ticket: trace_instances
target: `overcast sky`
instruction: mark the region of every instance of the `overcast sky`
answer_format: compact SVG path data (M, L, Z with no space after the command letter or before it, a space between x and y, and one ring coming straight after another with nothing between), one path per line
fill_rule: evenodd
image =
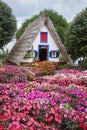
M52 9L60 14L69 21L73 21L72 20L76 15L77 14L83 10L81 9L85 9L86 6L87 8L87 0L2 0L6 3L11 7L14 15L16 16L18 28L19 28L24 21L28 18L30 18L34 15L39 13L41 11L45 9Z

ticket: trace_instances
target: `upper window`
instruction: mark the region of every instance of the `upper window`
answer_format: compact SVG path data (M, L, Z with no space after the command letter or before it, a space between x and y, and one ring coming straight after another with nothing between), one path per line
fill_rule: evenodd
M47 43L47 32L41 32L40 35L40 39L41 43L44 42L42 43Z

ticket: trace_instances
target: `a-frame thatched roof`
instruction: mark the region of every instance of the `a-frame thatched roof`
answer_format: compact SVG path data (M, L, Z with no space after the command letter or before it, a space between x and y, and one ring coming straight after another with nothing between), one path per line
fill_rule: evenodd
M61 41L60 37L58 35L58 33L57 33L51 20L47 15L42 15L44 16L41 16L31 23L29 23L28 27L27 27L22 35L13 47L12 49L6 58L8 61L13 63L17 65L21 65L20 64L28 50L29 50L30 46L32 46L33 43L38 34L43 26L46 25L52 36L59 49L60 52L64 57L67 63L71 63L70 59L69 58L66 50L64 46Z

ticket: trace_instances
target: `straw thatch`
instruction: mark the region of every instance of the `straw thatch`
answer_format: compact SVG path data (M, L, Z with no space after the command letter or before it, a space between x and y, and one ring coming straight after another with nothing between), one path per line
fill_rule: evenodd
M27 27L22 35L16 43L8 55L6 59L10 62L14 63L15 64L20 65L20 64L28 50L29 50L30 46L32 46L33 43L38 34L43 26L46 25L52 36L59 49L60 52L64 57L67 63L71 63L70 59L69 58L66 50L64 46L61 41L60 36L59 38L58 34L55 29L52 22L48 16L46 15L42 15L44 16L41 16L31 23L29 23L28 27Z

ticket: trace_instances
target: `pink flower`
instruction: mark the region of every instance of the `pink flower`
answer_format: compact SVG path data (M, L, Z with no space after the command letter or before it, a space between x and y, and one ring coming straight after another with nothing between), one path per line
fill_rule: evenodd
M14 109L18 108L18 103L17 102L13 102L12 104L13 108L16 108Z
M87 112L87 107L85 110L86 114Z
M58 122L59 122L59 116L56 112L55 114L55 121Z
M4 122L4 116L2 115L0 115L0 121Z
M54 108L51 108L50 110L50 114L55 114L55 112Z

